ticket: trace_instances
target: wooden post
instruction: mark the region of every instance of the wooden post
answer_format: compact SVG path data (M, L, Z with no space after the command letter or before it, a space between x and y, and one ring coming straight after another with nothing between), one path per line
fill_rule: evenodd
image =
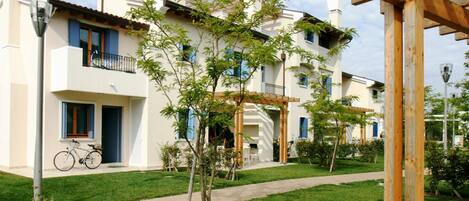
M381 1L384 9L385 23L385 97L387 97L385 101L385 158L385 170L384 201L402 201L402 149L403 145L402 138L402 131L403 115L402 111L403 95L403 53L402 49L403 41L402 25L403 21L402 16L402 9L386 2Z
M366 128L364 124L360 124L360 142L361 144L365 144L366 142Z
M237 160L238 162L239 167L243 166L243 141L244 121L244 110L243 103L241 103L237 109L235 113L235 127L234 132L235 146L235 150L238 154Z
M288 144L287 140L288 116L288 103L284 103L282 106L280 113L280 130L279 143L280 147L279 148L279 162L282 163L287 163L288 157Z
M424 52L423 46L424 40L424 0L407 0L404 5L405 37L405 89L405 167L405 182L406 184L405 199L409 201L416 201L424 200L424 129L425 131L424 122L424 60L423 56Z

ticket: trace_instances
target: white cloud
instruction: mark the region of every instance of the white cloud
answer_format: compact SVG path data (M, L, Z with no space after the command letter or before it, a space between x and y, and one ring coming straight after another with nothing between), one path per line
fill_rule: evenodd
M384 18L379 11L379 1L373 1L369 3L358 6L352 6L349 0L341 0L344 6L342 22L344 27L352 27L356 28L359 36L352 41L349 48L344 51L342 64L344 71L364 76L378 80L384 81L384 31L383 26L384 22ZM453 82L461 79L463 75L464 52L469 50L469 46L467 46L465 41L455 41L453 34L445 36L440 36L437 29L425 30L425 83L432 86L439 91L442 91L443 85L441 77L439 73L439 65L442 63L453 63L455 67L453 73L451 80ZM327 0L287 0L286 5L290 8L307 12L323 20L327 20Z

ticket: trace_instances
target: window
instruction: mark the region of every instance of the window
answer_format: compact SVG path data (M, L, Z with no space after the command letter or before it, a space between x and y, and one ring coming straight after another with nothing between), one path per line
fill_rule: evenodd
M100 57L103 56L104 50L104 31L100 29L84 25L81 25L80 28L79 38L80 40L79 45L83 50L83 64L86 66L90 66L91 61L92 57L96 57L96 56Z
M308 138L308 118L302 117L300 117L299 128L299 138L306 139L304 138Z
M180 47L182 51L182 60L185 61L192 63L195 63L196 59L196 54L194 49L189 45L181 45Z
M187 135L187 139L192 140L194 139L195 127L195 119L194 115L193 110L189 109L185 109L187 110L180 111L178 115L178 121L179 119L178 125L179 129L177 130L179 131L177 134L177 139L184 139Z
M300 74L299 77L299 81L298 81L300 86L307 87L308 85L308 76L305 74Z
M319 45L322 47L329 49L331 46L331 41L330 36L325 35L327 34L323 34L319 36Z
M327 93L329 96L332 95L332 78L330 77L325 77L323 80L323 85L325 88L327 92Z
M310 31L305 31L304 34L304 38L305 40L313 43L314 41L314 33Z
M94 138L94 104L85 104L73 103L63 102L62 105L62 138Z
M242 55L240 52L234 52L231 50L227 50L226 52L227 56L227 60L234 60L235 66L231 67L231 69L227 70L227 74L233 76L233 77L237 77L242 79L246 79L249 75L250 72L247 61L245 60L243 60Z
M372 89L372 98L374 99L378 99L379 97L379 91L375 89Z

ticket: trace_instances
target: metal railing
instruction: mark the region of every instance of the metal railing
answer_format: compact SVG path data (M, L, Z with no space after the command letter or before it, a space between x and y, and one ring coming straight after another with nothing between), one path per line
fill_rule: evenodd
M136 60L135 58L118 55L93 51L83 50L83 65L89 67L101 68L102 69L132 73L136 73Z
M262 89L261 89L263 93L274 94L279 95L283 95L283 91L284 87L280 85L270 84L272 83L264 83L266 82L262 83Z

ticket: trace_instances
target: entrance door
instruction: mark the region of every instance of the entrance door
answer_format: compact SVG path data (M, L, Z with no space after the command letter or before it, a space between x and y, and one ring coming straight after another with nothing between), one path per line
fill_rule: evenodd
M122 107L117 107L103 106L102 111L102 140L103 156L102 163L112 163L121 162L121 148L122 144L121 139L121 133L122 111Z

